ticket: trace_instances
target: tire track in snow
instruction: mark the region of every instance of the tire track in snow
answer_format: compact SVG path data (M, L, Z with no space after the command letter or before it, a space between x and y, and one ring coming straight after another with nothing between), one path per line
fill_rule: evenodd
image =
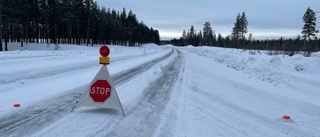
M38 72L33 73L29 74L30 73L30 69L26 72L20 72L18 73L23 74L23 76L21 76L11 79L0 79L0 85L3 84L8 84L22 80L35 79L51 76L63 73L68 72L95 67L100 65L98 63L97 65L96 59L92 60L86 61L78 64L66 67L62 67L62 68L57 67L54 69L50 69L46 70L45 68ZM131 59L141 57L146 55L147 54L143 54L139 55L134 55L117 57L112 59L112 62L116 62ZM57 58L61 58L62 57L50 55L45 58L41 58L41 60L46 60L46 58L51 57ZM29 60L37 58L39 56L28 57ZM38 59L37 61L39 61ZM26 74L28 75L25 75Z
M61 95L55 98L49 99L45 102L40 102L30 107L8 116L0 117L0 136L9 136L13 137L28 136L55 121L69 114L75 102L79 99L82 94L83 90L87 86L81 86L79 87L67 92L67 94ZM161 57L145 63L133 68L116 74L111 76L111 78L114 82L115 86L118 86L127 82L134 78L136 76L153 67L154 65L171 56L175 52L172 50L170 52ZM112 112L116 113L115 111Z
M26 75L21 77L18 77L14 79L9 79L2 80L0 81L0 85L3 84L8 84L16 82L22 80L34 79L38 79L41 78L55 75L68 72L84 69L86 69L92 67L99 66L96 62L92 61L88 61L86 62L82 62L81 64L75 65L71 67L59 68L54 70L50 69L51 70L47 71L45 69L40 72L31 74L30 75ZM23 71L22 74L24 73ZM27 71L26 73L28 73Z
M143 96L138 100L138 104L133 105L128 108L126 117L118 121L112 127L107 129L105 128L102 129L93 136L117 136L126 137L139 136L143 137L154 136L158 129L166 108L171 96L174 86L179 80L180 74L183 66L183 56L181 52L175 49L178 54L178 56L163 69L163 74L158 78L150 83L148 87L143 91ZM164 132L170 133L168 130Z

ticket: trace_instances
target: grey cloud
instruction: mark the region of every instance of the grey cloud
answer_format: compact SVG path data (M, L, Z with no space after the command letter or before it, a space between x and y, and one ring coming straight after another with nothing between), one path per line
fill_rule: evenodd
M127 11L131 10L136 14L138 19L144 21L148 26L159 30L160 34L163 30L167 34L168 32L177 33L182 33L183 29L188 30L192 24L194 25L197 31L202 30L204 22L209 21L216 32L226 35L230 34L237 15L240 12L246 12L247 18L249 22L248 29L249 27L249 33L257 33L257 35L264 34L269 35L273 32L278 35L279 32L275 32L275 30L284 30L283 35L287 35L293 33L300 33L299 29L303 27L302 17L308 7L310 7L316 11L320 11L320 5L318 0L226 0L222 1L210 0L196 0L198 1L190 0L97 0L98 4L103 6L120 10L125 7ZM260 32L265 30L265 33Z

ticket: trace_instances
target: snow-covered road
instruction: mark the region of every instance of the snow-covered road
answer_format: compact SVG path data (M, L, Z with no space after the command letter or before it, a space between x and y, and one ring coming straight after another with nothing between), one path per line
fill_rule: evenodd
M184 86L178 87L181 90L178 101L179 107L176 107L178 112L178 124L175 136L265 136L315 136L319 136L320 126L320 107L312 104L304 102L299 99L293 99L283 95L275 94L268 90L275 90L280 93L281 88L273 86L273 84L268 82L258 81L236 71L232 68L227 68L226 66L207 57L203 57L187 52L183 52L185 57L185 71L182 77ZM291 114L292 120L288 121L281 119L281 115ZM207 63L196 63L200 60ZM297 90L288 88L284 90ZM320 85L313 85L318 87Z
M92 67L85 67L82 69L75 69L71 71L56 73L53 71L46 72L50 74L50 75L39 77L34 77L30 80L22 77L21 79L29 82L23 82L23 86L14 87L22 82L14 82L3 84L4 85L0 88L11 89L5 92L19 92L14 94L3 93L2 98L9 102L11 100L20 102L24 106L21 111L8 111L6 115L0 119L0 136L5 136L9 135L18 136L29 136L33 133L37 132L45 125L49 125L53 122L69 114L72 107L77 100L81 95L88 83L84 85L79 84L80 81L89 81L88 75L93 74L100 68L93 64ZM116 86L119 86L140 75L161 61L164 61L173 55L173 51L170 47L156 53L152 52L146 53L143 50L142 57L138 54L132 58L123 59L119 61L115 60L113 64L108 68L113 72L112 77ZM54 91L57 85L63 85L62 87L66 91ZM76 64L67 66L61 65L62 68L75 68ZM76 129L80 130L80 135L82 134L81 131L77 125L87 125L82 123L73 123L77 126ZM26 87L32 87L35 89L28 89L25 91ZM78 79L75 84L70 81ZM70 132L71 137L76 133ZM25 94L25 96L16 96L20 94ZM148 80L143 84L148 85ZM70 116L77 120L78 117ZM67 82L71 85L65 86ZM117 58L126 58L121 56ZM47 93L38 93L44 91ZM76 116L80 116L74 113L72 113ZM97 60L93 62L97 64ZM53 90L51 92L47 89ZM49 98L46 96L53 96ZM38 73L42 73L40 70ZM102 115L104 119L106 117ZM151 56L147 54L152 54ZM23 90L26 92L21 92Z
M238 50L203 47L196 48L192 47L179 48L168 46L162 47L147 45L142 48L137 47L133 48L117 46L111 46L111 63L108 67L115 85L126 116L122 116L119 110L82 107L77 107L74 111L70 112L74 103L78 100L93 77L99 70L97 47L90 48L66 45L57 51L46 50L12 51L5 53L0 53L1 67L4 71L0 73L0 136L45 136L49 137L62 136L147 136L200 136L295 136L320 136L320 107L319 94L320 84L319 75L311 75L314 73L319 74L320 55L307 59L300 57L287 57L283 59L266 55L250 55L245 52ZM296 71L291 63L297 60L301 61L296 64L305 66L304 71ZM21 108L12 108L13 103L21 103ZM282 115L290 115L292 120L283 120Z

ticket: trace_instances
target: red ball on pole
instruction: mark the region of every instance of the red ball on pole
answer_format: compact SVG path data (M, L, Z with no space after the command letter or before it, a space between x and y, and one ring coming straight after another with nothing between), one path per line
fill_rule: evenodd
M107 57L109 55L110 51L110 49L105 45L103 45L100 49L100 55L104 57Z

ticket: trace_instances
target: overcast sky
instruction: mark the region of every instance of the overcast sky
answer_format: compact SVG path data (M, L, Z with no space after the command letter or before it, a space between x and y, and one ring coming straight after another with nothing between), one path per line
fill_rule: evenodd
M248 34L252 33L254 38L258 39L261 38L277 38L282 36L287 38L291 37L295 37L301 33L304 24L302 18L308 7L317 12L318 21L317 26L319 30L320 26L320 0L96 0L100 6L121 11L125 7L127 12L131 9L138 19L138 20L143 22L150 27L159 30L161 39L165 39L180 38L182 34L183 30L189 30L192 24L197 32L203 29L203 24L208 21L210 22L212 27L216 34L220 33L224 36L231 34L237 14L240 12L245 12L249 23L248 26Z

